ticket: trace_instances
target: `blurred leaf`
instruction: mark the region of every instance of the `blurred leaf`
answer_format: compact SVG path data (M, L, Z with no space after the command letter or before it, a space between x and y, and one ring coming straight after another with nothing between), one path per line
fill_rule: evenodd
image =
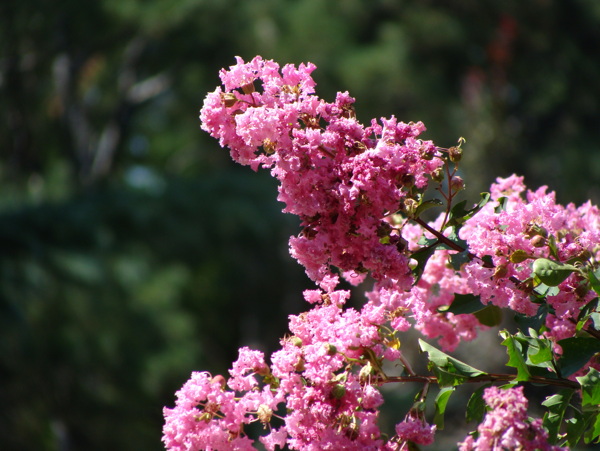
M467 404L466 415L466 421L468 422L475 421L479 423L483 420L486 410L486 404L483 398L483 393L485 389L491 386L491 384L487 384L480 387L472 393Z
M455 391L455 387L443 387L440 391L436 397L435 402L435 408L434 423L439 430L444 430L444 416L446 409L446 407L450 397Z
M589 337L573 337L558 341L558 343L561 347L563 352L559 360L559 365L562 377L567 377L578 371L580 369L590 360L590 358L600 351L600 342L598 339Z

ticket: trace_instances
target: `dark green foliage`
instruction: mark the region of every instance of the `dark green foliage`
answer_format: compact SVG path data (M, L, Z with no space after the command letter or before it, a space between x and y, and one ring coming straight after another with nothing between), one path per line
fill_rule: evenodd
M315 62L319 94L328 99L347 89L356 99L360 120L394 114L403 121L425 121L429 137L442 147L454 144L460 135L466 138L461 168L472 189L484 191L495 177L522 172L529 187L548 183L562 201L599 200L600 160L596 99L600 98L598 54L600 8L595 0L564 2L425 1L223 0L104 0L100 2L9 0L0 2L0 198L0 441L2 448L51 450L160 449L161 406L173 404L173 394L193 370L226 371L239 345L249 343L273 349L285 331L286 314L298 308L302 270L286 256L286 236L295 232L274 201L276 187L264 177L233 170L226 154L198 128L197 114L206 92L218 85L217 70L234 63L235 54L248 60L257 54L285 63ZM417 256L417 276L434 250L434 246ZM492 324L498 319L495 311L480 310L480 321ZM529 362L516 362L522 377L531 369ZM598 318L585 310L580 323ZM452 367L444 377L459 377L460 370ZM467 254L454 257L454 265L464 264ZM452 216L463 219L467 203Z

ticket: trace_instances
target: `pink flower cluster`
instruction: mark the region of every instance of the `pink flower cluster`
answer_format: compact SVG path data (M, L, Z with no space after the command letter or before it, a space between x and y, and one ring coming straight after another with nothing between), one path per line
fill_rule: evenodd
M532 265L536 258L548 258L562 262L600 260L600 210L589 202L577 207L572 204L565 206L556 203L555 194L542 187L535 191L526 190L522 177L512 176L505 179L500 179L490 187L493 201L488 204L461 229L461 237L467 241L469 250L478 257L489 256L493 262L493 268L484 267L479 259L474 259L463 268L463 276L469 292L480 295L483 303L489 303L531 316L536 314L539 304L532 302L533 279ZM547 316L548 336L557 340L574 336L576 321L581 308L595 297L594 291L582 290L584 278L581 273L575 271L558 285L557 294L546 295L547 302L555 311ZM502 211L496 211L502 198L506 198Z
M259 439L268 451L287 445L290 449L309 450L397 450L410 441L417 443L431 443L435 429L420 419L407 420L397 426L397 436L387 441L383 439L377 423L383 398L377 387L381 380L381 366L384 360L396 361L400 354L395 348L384 345L386 338L376 323L384 320L376 315L363 314L351 308L343 308L350 292L337 291L325 295L316 289L305 292L306 299L317 304L310 312L291 317L290 328L292 335L282 340L282 349L273 354L271 367L266 365L262 353L241 347L239 359L233 364L228 381L220 376L213 378L207 373L195 373L178 393L175 407L164 411L166 421L163 431L163 441L168 449L182 451L213 449L253 449L253 443L244 432L244 426L257 421L262 422L270 431ZM279 403L285 405L286 415L282 419L277 416ZM271 426L272 420L279 423L278 427Z
M386 217L400 208L403 202L414 197L425 189L433 173L443 165L432 142L417 138L425 129L422 123L410 124L399 122L393 117L365 127L356 119L353 107L354 99L346 93L339 93L332 104L313 95L315 83L310 75L315 68L313 64L279 67L276 63L257 57L247 64L238 57L238 64L220 73L226 91L219 89L207 95L201 114L202 127L229 149L234 160L256 169L260 166L268 167L280 183L278 199L285 203L284 211L297 215L302 219L303 233L290 239L291 254L305 267L308 275L328 291L334 290L339 276L331 271L333 267L350 272L353 280L362 280L361 275L370 271L375 278L393 278L400 287L409 288L411 281L410 271L398 230L392 230Z
M483 422L479 425L476 436L469 436L460 445L460 451L495 451L512 450L535 451L565 451L569 449L549 444L547 433L543 428L541 419L530 420L527 415L528 402L523 393L523 386L514 388L502 389L492 387L485 389L483 397L489 409Z
M443 308L452 304L456 294L479 294L481 301L531 316L538 310L541 287L534 276L533 263L540 258L582 265L600 261L600 210L589 203L579 207L557 205L553 192L526 190L521 177L500 178L491 188L491 201L461 226L459 233L446 227L449 209L426 226L415 213L431 180L438 180L446 161L444 150L418 138L425 128L421 123L404 124L393 118L374 121L367 128L357 121L353 108L354 99L341 92L331 104L314 96L313 65L283 66L257 57L247 64L238 58L237 64L220 73L224 86L207 95L201 114L202 127L229 149L235 161L253 168L266 167L280 182L278 199L286 204L283 210L301 217L303 231L290 239L290 251L321 289L304 291L305 300L313 307L309 311L290 318L290 332L267 364L262 353L243 347L227 378L196 372L177 394L176 407L164 409L163 441L169 450L254 449L245 429L251 423L262 423L266 434L258 438L267 450L286 447L301 450L402 450L431 443L436 429L418 415L409 415L395 427L396 435L386 440L377 424L383 398L378 387L390 380L382 367L391 361L412 375L400 352L397 334L414 326L427 337L437 339L444 349L453 350L461 341L474 339L482 326L474 315L449 313ZM474 437L467 437L460 450L541 449L560 450L547 444L547 438L539 420L526 419L527 403L521 388L504 390L488 388L483 398L491 409ZM579 310L592 299L581 271L575 270L544 295L552 311L546 317L547 336L554 340L574 336ZM376 281L360 309L345 306L351 292L336 290L340 274L353 284L361 283L369 273ZM436 241L447 244L430 255L417 281L413 276L413 254ZM463 246L461 267L448 263Z

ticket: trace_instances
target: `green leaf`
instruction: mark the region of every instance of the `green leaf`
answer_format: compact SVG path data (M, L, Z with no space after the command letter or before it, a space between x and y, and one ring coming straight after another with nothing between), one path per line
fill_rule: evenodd
M494 210L496 214L498 214L506 210L506 209L508 198L504 196L497 199L498 205L499 206L496 206Z
M597 297L593 299L582 308L578 317L578 321L576 329L577 331L581 330L593 313L597 311L599 307L600 298Z
M600 295L600 269L599 269L594 272L595 271L590 271L587 273L590 284L592 290L596 292L596 294Z
M560 291L559 287L553 286L549 286L544 283L539 283L534 289L535 293L542 297L553 296L557 295Z
M558 262L544 258L540 258L534 261L532 268L533 273L545 284L551 287L557 286L561 283L573 273L578 270L575 266Z
M458 271L462 268L463 265L471 261L472 257L469 251L465 250L466 251L451 254L449 258L452 268Z
M434 244L427 247L422 248L417 251L410 256L417 261L417 266L413 269L414 281L415 285L420 279L425 269L428 260L435 252L437 246L438 245Z
M442 201L438 199L430 199L432 200L423 201L417 208L414 215L415 217L419 217L423 212L431 208L437 207L443 205Z
M486 411L486 404L483 398L483 393L485 389L491 386L491 384L487 384L480 387L474 391L469 400L467 405L466 414L466 422L476 421L478 424L482 421Z
M558 341L558 343L562 348L563 352L561 357L559 360L559 369L560 367L562 377L567 377L577 371L587 363L591 357L600 351L600 341L594 338L588 337L573 337Z
M450 397L455 391L455 387L445 387L440 390L435 400L435 409L434 422L437 427L437 429L442 430L444 427L444 415L448 401Z
M450 305L441 307L438 310L441 312L449 312L455 314L463 314L474 313L481 310L486 307L482 304L479 296L471 294L454 294L454 299Z
M576 378L581 385L582 389L582 404L585 408L585 406L596 406L596 407L600 405L600 373L593 368L589 368L588 373L584 376Z
M595 443L600 443L600 412L589 412L589 422L590 426L587 430L584 436L584 440L586 444Z
M502 309L494 305L486 305L483 309L478 311L473 314L478 320L481 324L489 327L493 327L501 324L502 320Z
M435 370L438 380L438 385L442 386L454 386L463 383L466 379L475 377L481 375L487 374L467 364L444 353L419 338L420 349L428 354L430 362L430 366L433 366L432 370Z
M515 379L517 381L527 381L530 377L530 372L526 364L524 354L521 343L507 331L504 330L499 333L505 339L501 344L507 347L507 351L509 358L509 360L506 365L517 369L517 375Z
M574 410L572 418L565 420L566 428L566 434L567 440L565 444L571 448L575 447L580 440L586 428L586 425L584 417L582 413L576 410Z
M516 323L521 329L526 330L532 328L536 330L540 330L545 324L546 317L549 312L549 305L546 303L542 303L538 309L535 316L529 316L521 314L516 314L514 318Z
M574 392L572 389L563 389L556 394L548 397L542 404L544 406L548 409L543 418L543 425L548 430L550 443L555 444L558 442L558 437L566 409Z
M460 202L454 206L451 210L448 221L445 227L454 226L459 226L471 218L485 206L491 197L490 193L485 192L481 194L481 199L472 209L468 210L465 209L466 204L466 200Z
M534 366L551 367L553 366L547 362L553 362L554 355L552 351L552 342L547 339L541 339L536 337L529 340L529 345L527 353L527 359L526 363Z

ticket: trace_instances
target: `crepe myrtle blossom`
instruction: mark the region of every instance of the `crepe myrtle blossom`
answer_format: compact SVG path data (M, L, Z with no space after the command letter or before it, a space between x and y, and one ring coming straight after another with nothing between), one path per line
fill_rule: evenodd
M207 95L200 116L203 129L229 149L232 159L255 170L268 169L279 182L278 198L284 205L283 211L300 217L302 232L290 238L290 252L317 286L303 293L310 310L289 317L289 333L267 360L262 352L242 347L227 376L196 371L177 393L174 408L164 408L163 442L168 450L182 451L255 449L256 441L248 436L249 424L258 424L258 440L265 449L328 450L406 450L433 443L436 427L427 423L423 411L410 411L394 429L395 435L388 437L379 430L382 384L409 380L428 384L436 378L415 375L400 350L400 334L413 327L450 352L462 341L474 339L483 327L474 314L455 314L448 311L457 294L479 296L481 302L530 316L536 315L541 302L546 303L545 325L538 334L552 340L554 356L562 352L559 340L573 337L590 323L578 324L582 309L596 297L584 270L596 269L600 256L600 211L589 202L581 206L559 204L546 187L529 191L519 176L500 178L492 185L490 201L460 223L449 226L453 192L464 188L464 182L448 168L460 159L460 149L443 149L420 137L426 128L420 122L404 124L392 116L361 125L354 112L354 99L347 93L338 93L332 103L315 96L314 64L280 66L259 56L247 63L238 57L237 64L219 72L223 85ZM553 451L565 449L550 445L541 421L527 418L527 402L522 387L503 389L489 387L483 394L489 410L476 432L460 444L461 450L543 449ZM541 258L575 268L542 295L534 267ZM428 187L433 184L448 205L438 218L426 223L419 215ZM373 283L362 305L348 305L350 291L337 289L341 278L357 286L369 277ZM599 366L594 356L582 368ZM425 259L417 254L433 246ZM438 184L445 174L447 185Z
M425 129L423 123L399 123L394 117L373 122L366 127L356 119L353 106L355 100L346 93L338 93L334 102L327 102L313 95L315 83L311 77L315 65L302 63L298 68L286 64L280 71L277 63L257 57L247 64L238 57L236 66L220 72L225 90L218 88L207 96L201 114L202 127L229 149L234 160L255 169L261 167L270 168L272 175L280 181L278 199L285 204L284 211L300 216L304 233L290 239L291 254L305 267L309 277L329 291L334 289L339 279L332 268L359 273L370 272L375 278L392 277L404 288L409 288L411 281L408 259L402 247L399 232L392 230L385 218L426 188L431 177L443 164L433 143L418 138Z
M496 387L485 388L483 398L486 403L488 410L483 421L478 427L476 436L470 435L460 445L459 451L498 451L511 450L534 451L565 451L569 449L549 444L547 432L542 428L542 419L530 419L527 415L528 402L523 393L523 387L503 389Z

